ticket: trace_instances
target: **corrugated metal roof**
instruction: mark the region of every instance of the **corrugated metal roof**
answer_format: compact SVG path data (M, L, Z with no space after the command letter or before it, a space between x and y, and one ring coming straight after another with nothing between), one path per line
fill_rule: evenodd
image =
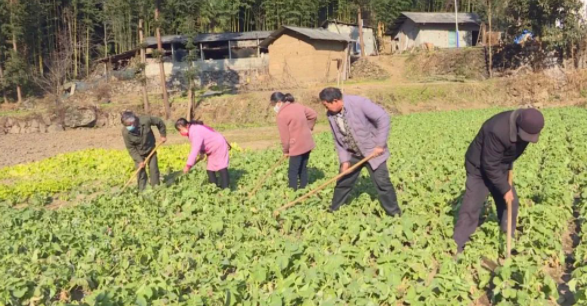
M393 36L397 35L400 28L407 19L411 20L417 24L455 24L455 13L435 13L413 12L402 12L387 31L386 34ZM476 13L459 13L457 17L459 24L474 24L479 25L482 21Z
M337 24L349 26L356 27L358 27L358 24L352 23L342 22L335 19L327 19L329 20L325 20L321 25L321 27L325 28L330 24ZM363 28L372 28L371 26L363 25Z
M219 33L199 34L196 38L196 42L203 42L224 41L228 41L251 40L260 39L262 40L268 37L273 32L269 31L254 31L252 32L228 33Z
M350 40L347 36L340 34L331 32L326 30L322 28L315 29L289 26L282 26L280 29L274 32L267 38L261 42L260 47L267 47L287 31L291 31L297 33L306 37L312 40L334 41L343 42L349 42Z
M254 40L258 39L262 40L268 37L272 32L268 31L254 31L250 32L245 32L235 33L231 32L225 33L206 33L198 34L195 39L195 43L208 42L236 41L245 40ZM188 36L184 35L166 35L162 37L162 44L179 43L186 43L188 40ZM157 43L156 37L147 37L144 42L149 46L155 46Z
M455 23L455 13L434 13L412 12L402 12L401 14L410 19L416 23L422 24L427 23L443 24L450 23L448 24ZM457 18L459 23L472 23L477 24L481 23L481 20L477 14L473 13L458 13Z
M177 43L185 43L187 42L187 38L185 36L181 35L165 35L161 37L162 44ZM156 37L146 37L145 40L145 44L149 46L152 46L157 45L157 41Z

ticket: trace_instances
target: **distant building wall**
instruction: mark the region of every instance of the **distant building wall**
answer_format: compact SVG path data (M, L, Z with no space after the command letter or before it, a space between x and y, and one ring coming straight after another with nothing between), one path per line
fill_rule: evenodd
M447 24L436 24L432 25L420 25L420 44L425 43L432 43L435 47L442 48L453 48L457 46L456 44L455 31L456 33L455 25ZM468 25L459 25L459 47L465 47L472 46L477 42L473 42L473 31L479 33L479 25L466 24Z
M411 20L407 19L402 25L399 30L398 34L396 35L397 45L398 50L401 51L408 50L420 44L418 38L420 30L419 26Z
M268 54L261 54L261 57L253 58L214 60L196 61L195 65L199 72L197 80L202 87L213 83L226 86L233 86L250 82L252 78L258 77L261 75L267 75L267 71L269 64L269 58ZM179 85L180 83L185 82L183 74L189 67L187 62L177 62L165 61L164 67L167 80L173 86ZM146 66L145 70L147 78L156 80L159 76L159 64L154 60L149 59Z
M269 63L269 73L272 77L281 78L294 79L301 82L329 82L336 81L346 58L345 55L347 44L343 42L310 40L301 36L286 33L281 36L269 46L269 53L271 56Z
M196 68L200 71L212 71L233 70L237 71L248 70L260 70L267 69L269 62L269 54L261 54L261 57L257 58L246 58L234 59L195 61ZM166 75L174 75L187 70L188 66L188 62L175 62L165 61L164 66ZM159 64L154 60L148 60L146 67L146 73L147 77L152 77L159 76Z
M359 30L358 26L347 25L341 24L329 23L327 29L328 31L341 34L346 35L352 40L357 42L357 46L360 44ZM369 56L373 55L377 55L376 46L376 42L374 32L372 28L365 27L363 30L363 38L365 46L365 54ZM360 51L360 47L357 47L356 50L352 50L358 54Z
M419 25L410 20L406 20L400 28L398 33L395 38L396 42L396 51L403 51L418 47L425 43L430 43L439 48L453 48L457 47L455 31L455 25L451 24L427 24ZM463 25L459 25L459 46L464 47L475 46L479 33L479 26L472 24L467 24Z

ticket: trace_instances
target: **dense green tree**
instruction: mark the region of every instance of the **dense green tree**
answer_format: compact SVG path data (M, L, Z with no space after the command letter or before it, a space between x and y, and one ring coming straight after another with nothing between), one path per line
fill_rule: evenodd
M83 78L90 72L95 59L130 50L139 46L139 20L143 22L144 36L154 36L158 27L162 35L233 31L273 30L284 24L317 28L324 19L336 19L342 22L357 23L359 7L364 19L368 19L371 25L382 31L391 24L401 11L454 11L454 0L160 0L160 22L154 21L155 0L0 0L0 94L5 93L11 101L18 100L20 87L23 94L30 93L34 86L30 78L48 73L54 54L63 54L66 49L71 52L71 63L66 72L68 79ZM584 31L577 13L580 7L580 0L460 0L458 4L459 10L465 12L474 11L479 13L485 21L489 20L489 7L491 7L494 29L507 32L510 39L526 28L531 30L551 47L564 49L570 57L583 37ZM62 45L64 40L70 45L66 48Z

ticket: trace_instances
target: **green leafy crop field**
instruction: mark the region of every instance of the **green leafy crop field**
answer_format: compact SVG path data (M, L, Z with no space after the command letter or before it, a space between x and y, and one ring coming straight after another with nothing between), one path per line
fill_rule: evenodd
M563 240L576 212L580 222L587 209L587 110L578 108L545 109L546 127L539 143L531 146L515 166L515 181L521 201L517 238L513 246L518 254L502 262L494 272L483 266L482 256L498 262L505 244L498 228L492 200L488 200L484 221L457 262L454 258L453 226L464 188L464 152L484 120L501 110L497 109L418 114L394 118L389 145L392 155L388 163L404 214L401 219L384 217L366 170L355 189L352 202L333 214L327 212L333 189L332 185L307 201L273 218L272 211L304 193L287 190L286 165L282 165L253 199L247 200L247 193L281 155L279 150L252 152L234 150L231 162L232 193L209 186L202 165L186 176L175 177L174 171L181 170L189 149L187 145L164 148L159 155L161 169L169 184L137 196L132 188L120 195L117 191L133 170L130 157L123 151L92 150L63 155L37 163L0 169L0 305L385 305L555 305L563 302L558 289L567 256ZM338 166L330 134L317 135L317 147L310 157L310 189L337 174ZM576 260L569 287L584 302L587 286L587 241L579 234L579 244L574 250ZM56 196L71 199L90 192L98 195L77 205L54 210L42 207ZM13 205L27 201L28 205L16 209Z

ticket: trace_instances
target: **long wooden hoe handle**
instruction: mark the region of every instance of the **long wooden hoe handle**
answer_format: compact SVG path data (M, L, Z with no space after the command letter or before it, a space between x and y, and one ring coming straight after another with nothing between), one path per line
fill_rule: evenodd
M513 206L511 201L509 201L505 204L507 204L507 258L510 258L511 254L511 243L513 218L512 207ZM508 182L513 192L513 170L508 171Z
M249 194L249 199L251 199L255 194L258 190L258 189L262 187L268 177L272 175L272 174L278 166L282 164L288 157L289 156L283 155L268 171L265 176L261 178L257 184Z
M147 157L144 162L144 163L143 167L139 167L133 175L127 182L124 186L121 192L123 191L132 183L133 179L135 179L139 172L148 164L151 157L153 156L160 146L164 144L164 142L160 142L151 152Z
M273 217L278 217L281 212L290 208L310 197L326 187L333 182L351 173L356 169L376 156L372 153L370 156L366 157L345 171L339 174L321 185L315 189L309 192L305 195L277 209L273 213Z

